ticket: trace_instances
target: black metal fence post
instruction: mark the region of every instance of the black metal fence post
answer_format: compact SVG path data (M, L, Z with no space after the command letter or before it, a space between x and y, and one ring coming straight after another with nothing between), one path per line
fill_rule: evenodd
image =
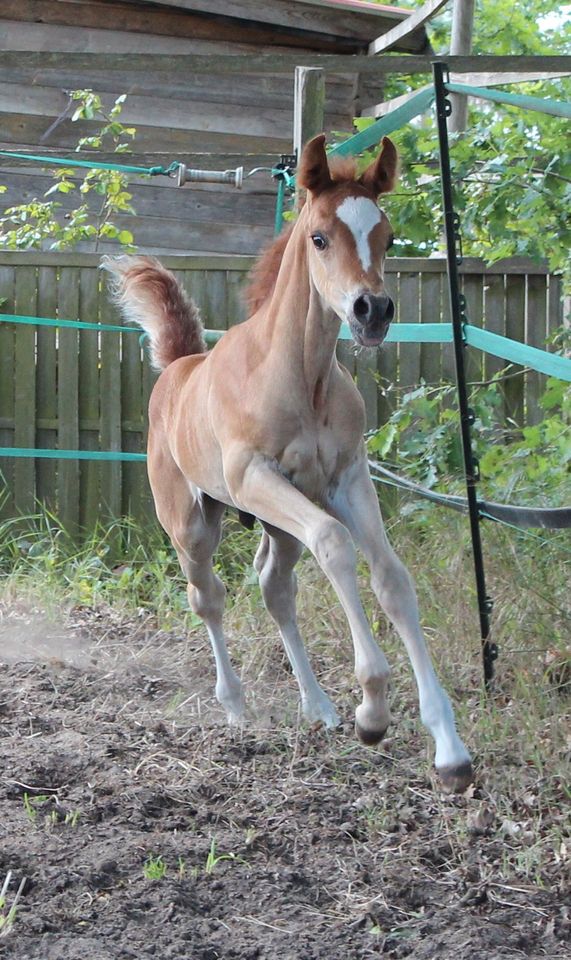
M497 645L490 640L490 615L493 601L487 596L480 530L480 516L476 487L479 477L478 463L473 453L471 439L471 427L474 421L474 415L468 404L464 357L465 342L462 325L466 322L465 309L465 299L460 292L458 266L462 262L458 214L454 212L447 123L452 107L446 95L445 83L449 80L447 64L439 61L432 64L433 68L440 155L440 168L445 228L449 296L452 324L461 434L477 594L482 644L484 679L487 685L494 676L494 661L497 657Z

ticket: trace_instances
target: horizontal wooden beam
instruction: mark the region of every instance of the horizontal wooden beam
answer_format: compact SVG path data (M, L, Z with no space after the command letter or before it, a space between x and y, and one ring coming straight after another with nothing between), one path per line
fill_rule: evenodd
M152 71L172 76L176 70L177 81L191 83L195 74L252 74L267 75L293 73L300 60L299 54L269 54L196 56L181 54L110 54L68 53L10 50L2 53L3 67L17 66L46 70L68 68L88 75L90 70L122 70L126 75L131 71ZM379 76L390 74L410 75L431 73L434 57L412 55L372 57L345 55L324 55L303 53L303 65L320 67L327 73L340 73ZM532 73L541 70L550 72L571 71L571 56L562 55L544 56L450 56L444 58L451 72L464 74L483 71L498 72L502 71Z
M469 74L450 73L450 82L462 83L481 87L534 82L563 78L571 75L571 66L568 70L550 71L543 70L523 74L519 72L478 72Z
M16 251L0 250L0 266L13 266L26 264L34 266L44 266L99 267L101 262L101 254L76 252L58 252L31 250L27 251ZM232 255L222 254L196 255L188 254L179 256L169 255L162 258L162 262L169 268L180 270L216 270L244 272L250 269L255 261L255 257L251 256Z
M257 0L161 0L161 6L182 9L202 17L218 17L231 20L237 23L244 22L256 27L265 24L271 25L275 33L287 35L288 31L295 30L319 37L328 35L358 39L368 42L385 27L390 28L396 22L408 18L408 10L395 8L387 10L381 5L317 3L312 0L266 0L262 3ZM156 5L156 0L139 0L153 9Z
M183 159L200 153L251 153L264 154L273 161L282 153L290 152L291 144L291 130L279 138L263 134L251 137L243 133L218 133L205 129L183 129L137 124L137 146L142 153L161 152ZM7 145L2 149L12 149L12 144L26 142L31 145L30 152L35 153L43 152L46 132L56 118L54 114L45 115L0 113L0 142ZM48 143L65 151L74 150L79 137L92 135L95 126L93 121L79 121L75 123L66 120L51 131ZM130 163L126 153L121 162Z
M133 206L138 216L172 217L191 222L211 219L219 222L240 223L256 225L272 215L275 202L276 185L268 172L245 180L242 189L233 189L227 185L190 183L178 188L175 180L165 177L139 179L130 177L129 190L133 198ZM44 195L53 182L53 176L43 168L16 168L11 171L2 166L2 181L7 189L1 196L1 203L3 208ZM80 201L96 208L101 206L100 196L93 191L83 196L74 190L66 194L58 194L58 200L63 211L76 207ZM84 171L76 171L71 180L77 185L82 182Z
M112 0L84 2L61 0L1 0L0 17L18 22L32 22L133 33L249 44L270 47L302 47L312 50L350 52L365 52L372 39L401 21L410 19L408 11L361 4L350 6L329 5L320 10L314 1L269 0L235 3L231 0L206 0L202 5L193 0L187 4L162 0L160 4L153 0L144 6L145 0L136 3ZM405 52L419 52L424 46L425 35L421 27L408 31L398 49Z
M101 260L101 254L72 252L16 251L0 250L0 266L12 266L26 264L37 266L70 266L95 267L99 265ZM256 258L252 256L216 254L202 255L174 255L170 254L160 258L167 268L182 270L204 270L247 271L252 267ZM547 263L524 257L507 258L488 265L481 258L465 257L459 268L460 273L489 275L520 274L545 275L550 273ZM387 257L385 268L388 273L446 273L446 259L438 257L423 258L419 257Z
M164 99L157 97L151 99L132 94L127 99L123 107L121 118L122 123L129 125L166 128L170 130L201 130L214 134L240 135L245 138L249 137L291 141L293 124L291 110L264 107L252 101L249 106L234 107L233 105L219 104L214 108L211 104L199 101ZM56 87L10 83L2 83L0 87L0 113L49 117L54 119L63 115L69 105L69 95ZM108 109L114 104L115 94L106 94L102 96L103 107Z
M18 22L39 21L64 27L72 25L79 29L95 29L149 35L184 37L194 40L255 45L272 48L277 45L281 47L309 49L325 52L341 51L348 54L362 52L366 47L366 39L341 35L337 36L331 31L323 35L282 27L278 33L273 25L218 17L209 17L195 11L154 7L149 13L123 3L102 5L98 3L67 3L63 0L4 0L0 16Z
M369 55L376 55L389 49L422 25L439 11L443 7L448 3L448 0L428 0L425 4L417 10L406 20L402 22L374 40L369 46Z

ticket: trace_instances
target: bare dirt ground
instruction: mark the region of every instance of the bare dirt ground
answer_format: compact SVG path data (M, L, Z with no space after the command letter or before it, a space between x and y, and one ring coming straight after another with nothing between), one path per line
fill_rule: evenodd
M108 960L155 957L194 960L352 960L374 957L456 960L530 957L569 958L569 892L564 872L568 846L551 821L565 803L565 784L529 763L521 778L521 760L509 745L487 746L475 786L463 797L446 797L432 778L426 737L418 725L412 680L406 696L396 693L394 734L373 752L355 742L351 720L353 693L350 684L338 703L347 721L344 729L333 735L299 725L293 681L276 642L252 711L258 715L246 729L230 731L211 696L212 673L205 639L195 646L180 633L161 632L149 615L125 617L108 608L62 610L57 620L27 603L5 602L0 623L3 665L0 687L1 814L0 881L12 870L7 906L22 877L27 878L14 923L0 932L0 954L11 960ZM466 715L481 709L479 695L458 686L452 693ZM538 791L549 788L549 802L537 817Z

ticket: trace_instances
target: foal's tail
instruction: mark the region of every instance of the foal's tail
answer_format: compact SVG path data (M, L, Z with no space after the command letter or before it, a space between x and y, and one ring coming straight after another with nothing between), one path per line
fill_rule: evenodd
M149 336L151 360L154 367L161 371L179 357L205 352L206 348L203 336L203 329L198 310L171 272L167 270L154 258L146 256L121 256L116 258L104 257L101 265L112 275L111 290L113 299L120 307L125 320L139 324Z

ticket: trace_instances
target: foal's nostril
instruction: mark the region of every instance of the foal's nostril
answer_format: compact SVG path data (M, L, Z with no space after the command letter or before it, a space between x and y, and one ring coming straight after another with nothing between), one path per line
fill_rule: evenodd
M359 296L354 302L353 309L355 317L363 324L373 324L383 322L390 323L394 317L395 310L394 303L391 298L384 294L380 296L376 296L366 293Z
M357 318L363 320L367 318L369 314L370 310L370 306L368 301L365 296L361 296L357 298L354 304L354 313Z

